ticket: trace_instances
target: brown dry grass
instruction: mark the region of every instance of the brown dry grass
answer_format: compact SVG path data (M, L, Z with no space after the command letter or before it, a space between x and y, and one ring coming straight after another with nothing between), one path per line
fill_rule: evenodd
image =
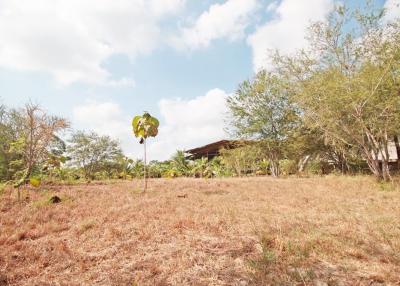
M30 191L24 194L24 203L17 203L12 195L4 192L0 201L0 285L35 285L400 285L400 191L386 191L369 177L328 177L302 179L298 178L284 179L258 178L201 180L193 179L154 180L150 182L151 190L146 194L139 193L140 182L122 182L112 184L65 186L46 192ZM59 204L48 204L47 200L54 193L64 200Z

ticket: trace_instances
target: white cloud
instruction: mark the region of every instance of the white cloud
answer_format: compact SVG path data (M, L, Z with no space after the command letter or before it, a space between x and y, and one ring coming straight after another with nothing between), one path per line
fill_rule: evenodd
M133 155L138 153L138 147L135 139L132 133L130 123L131 125L131 118L123 113L123 112L118 104L113 102L89 102L83 105L73 108L73 119L74 129L92 130L101 135L106 135L119 140L124 151L129 155Z
M400 18L400 0L387 0L385 3L384 7L386 10L385 20L390 21Z
M186 0L151 0L151 3L150 3L152 11L158 16L164 16L170 14L175 14L181 11L184 7L186 3Z
M257 71L268 66L268 52L276 49L285 54L292 53L301 48L305 48L307 43L304 38L306 34L307 28L312 21L324 21L334 6L333 0L283 0L278 6L274 3L268 7L269 11L274 13L271 19L264 24L258 27L255 32L248 37L248 44L252 47L254 69Z
M150 138L148 142L148 156L150 160L156 159L161 160L169 159L174 152L178 149L187 149L195 147L225 138L224 125L224 119L226 115L227 109L225 102L228 95L223 90L217 89L213 89L203 96L198 97L190 100L176 99L162 99L159 103L160 122L159 135L155 138ZM128 115L124 114L119 105L113 102L88 102L87 104L74 108L73 113L73 121L75 129L93 130L98 133L104 135L108 135L119 140L126 154L136 158L142 158L142 146L138 144L138 140L134 137L131 131L131 119Z
M150 1L140 0L36 0L0 0L0 66L14 69L47 72L54 76L57 81L62 84L67 84L78 81L90 83L104 83L111 79L110 73L101 65L112 54L127 54L132 60L139 55L148 53L155 49L159 43L161 35L159 24L161 17L176 12L182 8L185 1L181 0L154 0Z
M159 106L162 122L159 132L159 136L150 143L149 148L149 154L155 158L160 159L167 159L177 150L188 149L210 143L217 140L223 139L227 136L224 131L224 121L227 111L226 103L227 93L219 89L214 89L209 91L206 95L189 100L175 99L164 99L159 102Z
M182 28L181 35L179 38L174 38L173 43L177 48L184 49L182 48L195 49L204 48L208 47L213 40L224 38L231 40L235 40L243 37L245 29L249 24L251 15L257 7L257 0L228 0L222 4L214 4L209 7L208 11L202 13L193 24L188 27Z
M116 80L111 79L106 82L105 84L106 86L115 87L133 87L135 86L135 82L133 79L124 77L123 78Z
M267 6L267 12L276 11L277 8L279 3L276 1L272 2Z

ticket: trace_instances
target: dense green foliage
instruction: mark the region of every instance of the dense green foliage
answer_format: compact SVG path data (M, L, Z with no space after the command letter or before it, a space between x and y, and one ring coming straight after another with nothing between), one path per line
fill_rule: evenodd
M81 169L86 179L94 179L96 174L105 172L107 177L112 177L115 172L119 173L120 165L124 163L124 157L118 142L112 139L108 136L100 136L94 132L86 133L80 131L75 133L74 133L69 141L70 145L68 147L68 155L70 159L70 165Z
M140 139L140 144L143 144L148 137L156 137L158 133L159 122L156 118L151 116L148 112L146 112L141 116L135 116L132 121L132 124L134 135Z
M378 179L390 180L389 144L396 140L400 127L400 21L388 23L383 20L384 13L380 10L376 11L371 7L351 13L340 5L330 17L328 22L316 22L310 27L309 48L291 56L274 55L270 72L260 71L252 81L245 81L239 88L235 95L227 100L232 117L232 125L237 135L246 138L257 138L264 146L265 156L269 161L272 174L277 175L277 163L283 159L296 161L303 165L300 161L313 156L326 164L325 169L334 168L343 172L358 169L363 161Z
M40 174L45 170L54 167L55 161L60 159L59 157L65 147L61 139L56 135L65 130L69 125L66 120L54 116L50 116L37 105L27 104L23 109L8 109L3 106L0 110L0 136L2 144L0 148L0 179L3 181L14 181L18 186L28 182L30 177Z

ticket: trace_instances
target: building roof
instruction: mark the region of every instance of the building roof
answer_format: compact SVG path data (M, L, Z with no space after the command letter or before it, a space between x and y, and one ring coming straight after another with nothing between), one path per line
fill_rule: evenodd
M244 145L248 143L248 141L234 140L222 140L215 142L199 147L185 151L189 154L191 158L198 159L203 157L212 158L218 155L221 149L230 149L239 147Z

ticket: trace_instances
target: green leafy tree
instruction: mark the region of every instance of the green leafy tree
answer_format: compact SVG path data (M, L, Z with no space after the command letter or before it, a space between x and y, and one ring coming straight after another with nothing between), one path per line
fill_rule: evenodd
M51 148L58 134L68 128L69 124L65 119L49 115L37 105L29 103L23 109L12 109L8 110L2 107L0 111L0 135L2 143L0 147L0 159L2 167L1 170L3 179L8 180L14 180L16 188L28 182L30 176L39 171L52 154Z
M132 177L136 178L140 178L143 177L144 171L144 164L142 160L134 160L133 165L132 163L131 171Z
M82 131L78 131L73 133L69 141L69 144L67 148L68 155L71 159L69 162L70 165L77 167L83 170L84 175L86 179L95 179L95 174L99 172L107 171L111 165L116 164L123 154L118 141L112 139L108 136L101 136L93 132L86 133Z
M136 137L140 139L139 143L144 145L144 193L147 189L147 184L146 167L147 155L146 144L147 138L152 137L156 137L158 133L159 122L156 118L151 116L147 111L141 116L135 116L132 121L133 132Z
M48 176L51 180L57 176L59 177L60 171L63 164L65 164L68 158L66 156L66 143L62 139L57 136L54 136L53 140L50 144L49 149L49 154L47 159L43 164L42 170L41 170L43 174Z
M210 170L211 170L212 175L216 177L227 177L232 176L232 172L226 166L221 156L216 156L210 161L208 165Z
M198 177L202 178L204 177L208 177L209 173L208 171L209 169L209 163L207 158L203 157L199 159L193 161L191 165L191 173L194 177Z
M170 162L168 161L158 162L160 161L154 160L148 164L148 176L152 178L160 178L164 176L170 177L169 176L168 171L172 169Z
M266 154L270 163L270 170L273 176L279 176L279 160L283 159L285 149L291 138L293 132L300 126L301 122L296 105L292 102L287 88L279 76L273 74L265 71L260 71L252 81L246 81L241 84L235 94L228 98L227 102L230 112L233 130L236 135L242 137L256 140L262 142L262 147Z
M52 147L57 134L65 130L69 125L66 120L55 116L51 116L37 105L29 103L24 108L18 109L8 109L2 105L0 109L0 180L13 182L18 191L18 197L20 197L20 187L25 184L40 181L42 170L46 163L52 156Z
M170 164L173 169L174 167L175 173L176 173L180 176L184 176L188 175L189 171L189 166L188 161L186 158L184 151L180 150L177 150L175 154L172 157L170 161Z
M130 176L131 176L134 160L123 155L119 157L116 162L116 168L118 172L118 178L122 179L126 179Z
M389 165L389 144L394 140L400 129L400 75L400 24L399 20L392 22L383 22L384 10L375 10L370 7L352 12L343 7L338 7L330 17L328 22L319 22L311 25L309 40L311 49L299 52L296 56L287 57L276 55L275 60L276 68L281 77L285 77L293 98L301 109L306 123L312 128L319 128L331 146L346 153L350 151L361 155L374 175L379 179L391 180ZM352 28L347 25L352 22Z
M22 155L12 151L12 146L14 141L15 143L18 139L18 133L15 127L13 117L10 111L4 106L0 105L0 161L0 181L9 181L13 179L15 172L19 170L22 164ZM17 170L12 168L12 162L18 160L16 159L20 160Z
M26 179L30 176L34 170L40 164L47 160L51 152L50 148L54 140L58 133L63 131L70 126L69 124L65 119L49 115L37 105L33 104L27 104L21 112L23 117L22 124L22 136L24 144L22 150L24 166L26 173Z
M247 145L232 149L225 149L221 150L222 161L227 169L233 172L235 175L240 177L244 175L251 174L255 174L261 164L258 163L268 156L260 146L259 144L253 144Z

